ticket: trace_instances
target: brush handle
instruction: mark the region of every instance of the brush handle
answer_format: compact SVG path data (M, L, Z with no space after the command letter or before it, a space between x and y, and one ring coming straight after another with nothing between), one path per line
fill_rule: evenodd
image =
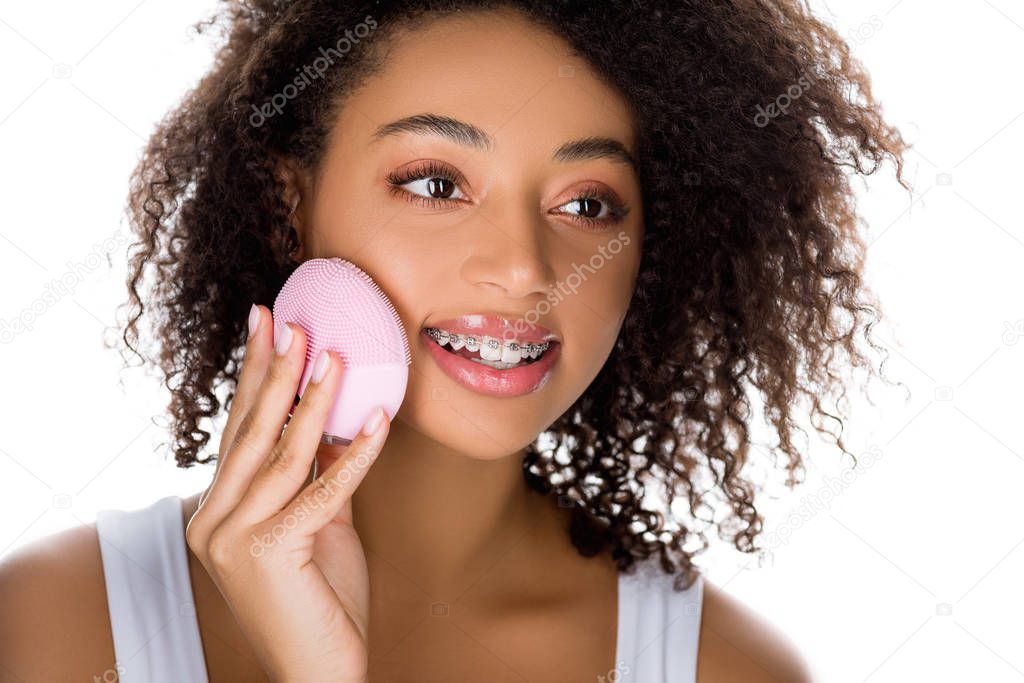
M387 413L389 421L393 420L403 400L408 377L408 370L406 365L347 366L343 371L337 394L325 421L321 443L346 445L354 439L374 409L379 406ZM298 396L302 396L309 382L313 364L307 363L300 381Z

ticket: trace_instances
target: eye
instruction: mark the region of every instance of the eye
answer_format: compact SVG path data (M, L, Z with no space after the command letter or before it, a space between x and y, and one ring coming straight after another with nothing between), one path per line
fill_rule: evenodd
M580 222L592 227L597 226L617 224L629 213L629 207L624 204L613 195L602 188L595 186L584 189L570 201L558 208L569 207L569 211L578 211L578 214L570 214ZM561 210L554 213L566 213Z
M459 188L466 181L461 174L435 161L430 161L413 169L399 173L388 173L387 178L391 192L415 204L432 207L453 205L468 200ZM569 215L577 222L593 230L598 230L619 223L631 210L618 197L600 186L595 185L583 189L572 199L550 213Z
M409 201L429 206L464 201L465 197L458 188L463 181L461 175L435 162L431 161L410 171L388 175L387 179L393 193L400 193Z

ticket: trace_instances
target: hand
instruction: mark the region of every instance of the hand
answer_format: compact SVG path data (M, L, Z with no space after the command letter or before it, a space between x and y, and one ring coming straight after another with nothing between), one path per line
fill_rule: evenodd
M390 427L387 414L380 410L379 429L371 437L361 433L326 470L300 492L319 447L324 423L345 366L332 352L326 373L317 384L311 379L292 417L288 419L304 367L306 335L300 326L288 324L292 339L282 355L274 348L272 315L267 308L259 307L259 323L247 342L245 359L219 451L216 473L186 529L186 541L225 597L239 625L261 659L261 663L274 681L366 681L369 584L365 554L352 522L351 497L384 444Z

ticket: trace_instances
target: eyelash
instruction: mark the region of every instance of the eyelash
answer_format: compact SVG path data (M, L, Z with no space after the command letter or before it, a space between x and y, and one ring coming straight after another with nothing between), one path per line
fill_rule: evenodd
M387 178L392 194L399 195L410 202L429 207L448 206L462 202L457 199L435 198L424 197L402 189L402 185L419 180L435 178L441 178L460 186L463 182L463 176L436 162L430 161L412 170L401 173L388 173ZM630 211L629 206L619 201L615 196L598 186L589 186L576 193L566 204L595 198L608 206L610 215L602 219L568 214L578 222L593 228L607 227L619 223Z

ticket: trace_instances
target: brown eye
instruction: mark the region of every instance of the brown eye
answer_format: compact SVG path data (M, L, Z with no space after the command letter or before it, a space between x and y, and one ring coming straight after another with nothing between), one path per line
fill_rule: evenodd
M580 221L589 223L616 222L625 214L624 210L617 209L612 203L599 196L580 196L562 205L559 212L570 216Z
M584 198L582 199L574 200L577 205L578 210L580 211L579 215L588 218L596 218L601 214L602 202L596 199L590 198Z
M421 177L404 182L399 186L418 197L428 200L436 200L440 201L465 199L462 195L452 196L459 192L457 186L453 180L443 177Z
M389 174L387 179L392 189L402 194L408 199L416 203L447 202L457 202L467 199L458 187L462 181L461 175L435 162L430 162L422 166L399 174Z
M567 203L560 205L554 213L570 216L578 223L585 226L589 229L598 230L620 223L630 211L630 207L621 201L616 194L599 185L593 184L578 191Z
M426 188L428 193L434 198L440 199L449 198L455 188L454 183L446 178L431 178L427 180Z

